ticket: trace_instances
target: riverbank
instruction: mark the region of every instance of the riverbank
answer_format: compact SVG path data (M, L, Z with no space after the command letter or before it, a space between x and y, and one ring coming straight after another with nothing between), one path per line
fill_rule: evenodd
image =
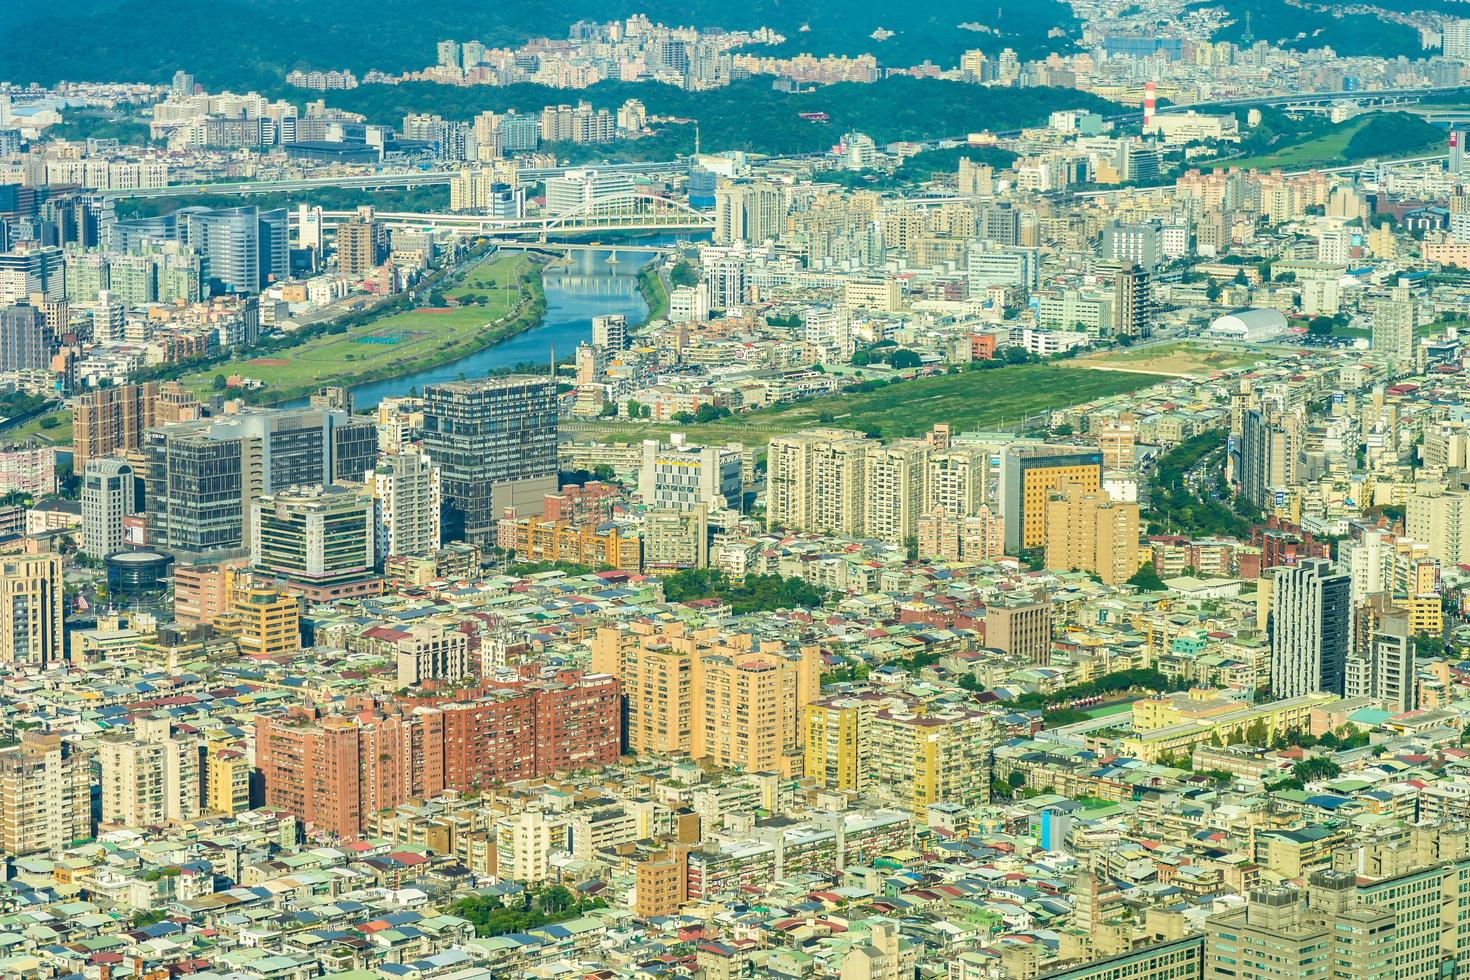
M542 268L541 284L544 292L545 312L538 324L465 357L430 369L406 372L394 371L389 378L355 386L351 393L359 410L375 405L382 399L407 395L430 384L512 371L544 371L554 351L563 361L582 343L591 339L593 318L604 315L623 315L631 325L646 321L648 307L638 289L637 273L642 264L614 259L616 253L627 257L631 249L613 248L576 251L556 257Z
M669 289L659 271L659 261L656 257L652 262L640 269L638 276L638 288L648 309L644 324L667 317L669 308Z
M470 356L537 325L545 315L546 301L542 279L543 259L516 253L481 260L457 274L456 285L442 290L444 305L394 310L349 326L337 324L302 344L269 353L282 355L243 357L201 369L180 378L185 385L202 394L221 391L232 375L264 386L242 389L241 394L251 404L274 405L302 399L326 384L354 387L434 369Z

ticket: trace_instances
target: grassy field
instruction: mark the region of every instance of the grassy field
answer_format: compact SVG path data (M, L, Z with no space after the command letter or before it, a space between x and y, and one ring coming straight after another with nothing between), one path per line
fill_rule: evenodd
M665 436L674 431L684 431L692 441L764 445L772 436L821 425L860 429L875 427L884 438L920 435L937 422L950 422L958 432L1013 424L1025 415L1131 391L1158 383L1156 376L1124 371L1084 372L1046 365L1021 365L986 371L974 371L904 382L864 393L840 394L742 414L711 423L685 426L655 423L621 423L600 420L563 426L580 437L624 442Z
M1429 337L1443 332L1449 326L1453 325L1464 328L1465 324L1461 323L1453 323L1449 321L1438 320L1428 324L1422 324L1415 327L1414 332L1416 338ZM1340 325L1333 328L1332 335L1337 337L1371 339L1371 328Z
M1268 353L1214 348L1186 341L1134 349L1126 349L1079 357L1063 363L1080 368L1126 368L1142 372L1164 375L1183 375L1204 374L1251 365L1271 357Z
M641 269L638 275L638 288L648 308L648 313L644 322L651 322L667 317L669 308L669 293L658 270L657 265L653 264Z
M35 438L37 445L48 445L56 447L70 446L72 435L72 414L70 410L62 408L36 417L0 435L0 442L22 443ZM49 428L42 427L41 422L49 418L55 418L58 424Z
M1131 711L1134 698L1130 698L1124 701L1105 704L1084 711L1090 718L1097 719L1126 713Z
M1436 151L1442 138L1442 131L1407 113L1369 113L1345 121L1311 138L1284 142L1269 153L1225 160L1213 165L1216 169L1232 168L1267 170L1275 168L1295 170L1348 164L1375 157L1388 159L1417 156Z
M520 254L494 257L472 268L455 286L444 290L444 296L455 305L433 309L421 308L392 314L334 335L324 335L269 357L242 357L183 377L183 383L201 393L215 389L215 377L237 375L266 383L270 401L289 400L327 383L348 385L392 374L403 374L469 354L534 323L545 307L532 259Z

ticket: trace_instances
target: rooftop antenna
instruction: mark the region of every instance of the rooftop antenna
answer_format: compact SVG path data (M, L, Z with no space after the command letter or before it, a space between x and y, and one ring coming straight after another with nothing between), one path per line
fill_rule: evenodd
M549 371L550 379L555 383L557 370L557 364L555 354L554 342L550 342L550 360Z

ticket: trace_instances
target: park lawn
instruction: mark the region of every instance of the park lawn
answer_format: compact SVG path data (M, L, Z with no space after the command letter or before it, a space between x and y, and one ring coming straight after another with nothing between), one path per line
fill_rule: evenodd
M496 340L494 327L516 311L523 297L518 278L534 261L523 255L506 255L487 260L469 271L458 285L443 291L446 298L462 302L469 296L485 297L485 304L402 311L350 328L343 334L318 336L298 346L257 358L241 357L185 376L182 383L201 393L213 391L216 377L237 375L265 383L272 401L301 396L300 388L329 383L352 384L391 370L399 374L464 356Z
M949 422L958 432L1017 424L1024 415L1061 408L1100 397L1121 394L1159 383L1156 376L1124 371L1081 372L1049 365L1032 364L956 373L898 383L869 392L833 395L736 415L710 423L684 426L659 423L632 424L598 420L566 426L578 436L623 442L665 437L673 431L684 432L693 441L764 446L772 436L823 425L855 429L877 428L883 438L918 436L940 422Z
M1414 157L1438 148L1440 135L1428 123L1403 113L1368 113L1346 121L1318 136L1281 147L1271 152L1255 156L1222 160L1213 166L1217 169L1237 167L1243 169L1269 170L1274 168L1297 169L1348 164L1372 157L1387 159ZM1364 139L1354 144L1361 133Z
M37 445L49 445L55 447L69 446L72 439L72 411L64 408L35 417L15 428L4 433L4 437L7 442L23 443L33 438L37 440ZM41 422L49 418L55 418L58 424L49 428L43 427Z
M1078 357L1064 363L1069 366L1085 368L1124 366L1157 373L1176 374L1198 374L1249 366L1272 357L1267 351L1254 352L1229 349L1215 349L1208 346L1187 341L1182 341L1138 349L1122 349Z
M524 254L508 253L479 263L467 272L456 286L443 291L447 298L459 301L470 295L487 295L490 301L486 308L488 312L494 313L499 303L501 315L513 305L517 277L529 261Z
M1269 170L1275 168L1303 168L1321 164L1342 162L1347 144L1356 128L1346 127L1263 155L1229 160L1223 166L1245 169Z
M1130 712L1135 698L1130 698L1124 701L1105 704L1084 711L1090 718L1097 719Z
M1428 337L1441 333L1449 326L1465 326L1461 323L1442 320L1438 320L1428 324L1421 324L1416 326L1414 332L1416 338ZM1332 336L1351 338L1371 339L1371 327L1334 326Z

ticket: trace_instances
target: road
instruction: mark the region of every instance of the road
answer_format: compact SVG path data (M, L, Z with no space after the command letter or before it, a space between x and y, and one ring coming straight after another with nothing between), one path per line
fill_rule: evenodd
M165 187L109 190L98 192L111 199L155 198L204 194L241 195L300 191L332 187L377 190L388 188L445 185L454 181L457 170L404 170L330 177L169 185ZM594 170L599 172L649 174L687 172L688 161L669 161L595 164L547 168L530 168L519 171L521 177L531 182L563 174L570 170Z

